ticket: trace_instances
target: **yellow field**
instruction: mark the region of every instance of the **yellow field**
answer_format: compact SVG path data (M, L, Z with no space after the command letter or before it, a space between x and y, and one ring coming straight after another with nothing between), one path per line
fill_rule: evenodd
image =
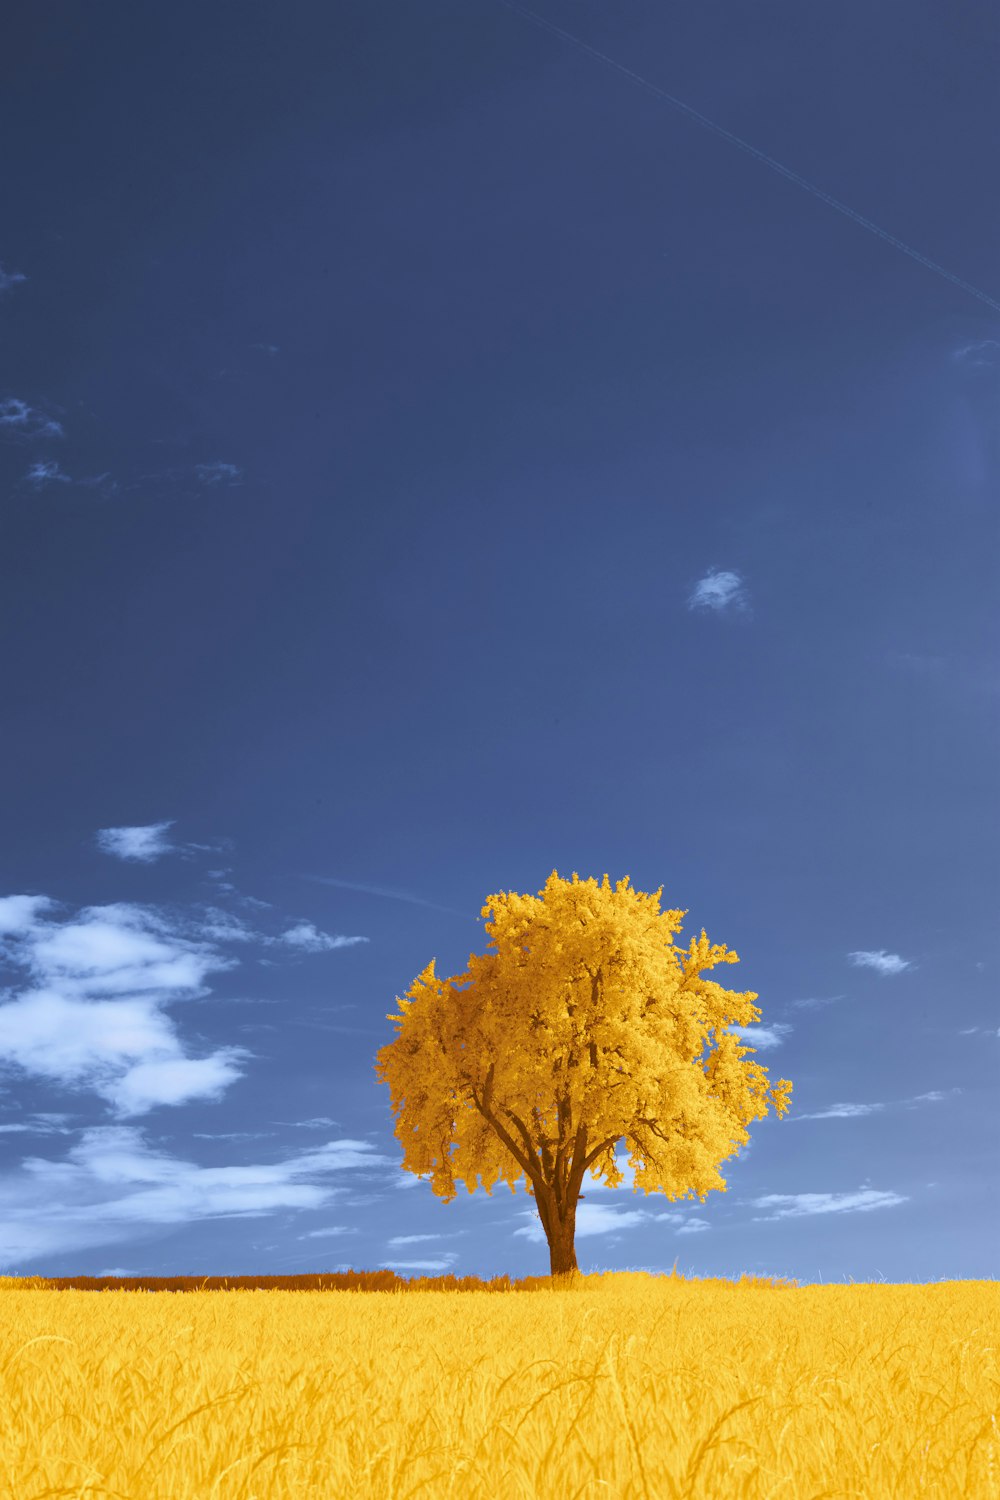
M5 1500L110 1495L135 1500L437 1500L578 1500L720 1496L728 1500L807 1500L846 1495L872 1500L993 1500L1000 1495L1000 1448L997 1417L1000 1289L994 1282L770 1288L623 1274L586 1278L580 1289L515 1293L218 1291L170 1293L0 1290L0 1486Z

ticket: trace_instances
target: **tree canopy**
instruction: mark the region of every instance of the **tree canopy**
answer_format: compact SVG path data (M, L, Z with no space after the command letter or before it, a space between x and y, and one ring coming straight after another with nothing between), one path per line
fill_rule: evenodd
M783 1078L770 1089L766 1069L746 1059L753 1050L727 1029L760 1021L756 993L728 991L701 975L717 964L739 962L737 954L708 941L705 931L684 950L673 943L686 911L658 909L663 887L651 895L631 888L627 876L616 884L560 879L555 870L537 897L509 892L490 896L482 909L494 953L471 955L466 973L439 979L433 958L387 1018L400 1023L396 1038L376 1053L376 1076L389 1085L405 1170L430 1179L433 1193L450 1202L461 1180L472 1194L479 1181L488 1194L500 1179L514 1192L521 1176L535 1200L549 1246L552 1275L575 1273L575 1219L585 1173L613 1188L622 1184L614 1147L624 1136L637 1191L661 1192L672 1201L727 1189L717 1167L748 1141L747 1123L766 1116L770 1101L779 1117L786 1111L793 1084Z

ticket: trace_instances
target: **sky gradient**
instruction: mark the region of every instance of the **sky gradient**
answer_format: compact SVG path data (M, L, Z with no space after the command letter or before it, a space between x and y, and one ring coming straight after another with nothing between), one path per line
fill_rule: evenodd
M498 0L77 6L16 6L0 65L5 215L0 230L0 637L6 645L0 767L7 793L0 856L0 1270L11 1274L250 1275L390 1267L404 1274L547 1274L545 1237L524 1186L443 1201L401 1168L387 1088L374 1079L374 1053L397 1032L386 1016L433 956L440 976L459 973L488 940L479 911L493 891L539 892L550 873L630 881L687 913L678 943L702 930L741 956L716 979L759 994L755 1060L795 1084L789 1115L751 1125L751 1145L721 1167L729 1189L692 1205L586 1183L576 1226L580 1268L900 1281L995 1277L1000 1239L997 531L1000 455L1000 216L996 204L1000 23L992 6L719 4L668 14L655 1L537 0L536 14L604 55L590 54ZM665 91L861 216L854 220L640 82Z

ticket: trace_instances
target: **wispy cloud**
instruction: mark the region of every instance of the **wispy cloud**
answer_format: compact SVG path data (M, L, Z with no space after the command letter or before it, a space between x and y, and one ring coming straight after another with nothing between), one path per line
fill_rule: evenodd
M297 953L321 953L370 942L370 938L362 935L345 936L326 933L306 919L300 919L281 933L268 933L250 925L240 917L213 904L195 908L192 923L199 936L213 941L230 942L248 945L253 944L270 949L280 945ZM271 904L240 896L230 887L236 898L262 912L272 910ZM328 1005L323 1007L323 1014L355 1008L351 1005ZM265 1000L230 997L229 1003L278 1003ZM298 1017L289 1019L288 1024L306 1025L311 1023ZM259 958L257 962L273 966L272 960ZM337 1026L332 1029L356 1030Z
M250 896L240 891L236 885L228 878L232 873L231 868L206 870L206 878L216 883L217 890L231 900L248 907L259 910L271 910L274 904L256 897ZM202 845L192 845L188 847L203 849L207 846Z
M399 1272L408 1272L428 1275L449 1273L457 1260L457 1253L449 1252L440 1258L429 1260L389 1260L385 1261L386 1268Z
M297 1121L275 1121L274 1124L294 1126L296 1128L334 1128L338 1127L338 1122L330 1117L313 1117L307 1120Z
M962 1092L958 1085L946 1090L935 1090L891 1103L881 1102L859 1103L836 1103L822 1110L805 1114L790 1114L788 1118L796 1120L812 1120L836 1118L850 1118L863 1117L895 1107L905 1108L928 1102L939 1102L949 1095Z
M321 1229L313 1230L297 1236L298 1239L325 1238L360 1232L356 1227L337 1226Z
M17 285L25 282L27 278L23 273L6 271L0 264L0 296L6 294Z
M953 351L952 357L955 362L976 367L993 367L1000 366L1000 341L990 338L985 338L960 345Z
M710 609L715 612L747 612L749 607L742 577L736 572L712 568L696 585L689 597L688 604L689 609Z
M19 398L10 397L0 400L0 436L26 441L63 438L65 432L61 424Z
M629 1165L627 1154L619 1152L616 1156L616 1167L623 1177L623 1183L616 1189L608 1188L604 1182L595 1181L588 1172L584 1179L583 1192L577 1211L576 1232L579 1238L612 1234L653 1222L671 1225L677 1233L701 1233L710 1227L709 1221L678 1209L660 1210L641 1207L624 1207L624 1201L636 1202L636 1178L634 1169ZM525 1210L518 1216L526 1221L523 1226L513 1231L514 1237L523 1237L535 1243L545 1243L546 1237L536 1210ZM647 1195L640 1190L642 1202L658 1202L658 1195Z
M1000 693L1000 672L993 658L984 656L980 661L966 655L890 650L883 655L885 663L940 691L958 690L970 693L984 693L991 696Z
M63 472L57 462L51 460L34 462L26 472L24 479L36 489L40 489L51 483L73 484L72 478Z
M371 941L367 936L333 936L317 929L311 922L302 921L281 935L279 941L303 952L320 952Z
M216 462L194 465L194 471L199 482L207 486L217 486L224 485L231 486L241 484L243 479L243 471L230 462Z
M110 471L105 471L99 474L78 479L74 482L80 487L102 491L106 495L116 494L121 488L119 483L112 475Z
M279 351L279 346L268 343L259 342L253 343L250 347L269 356L275 356Z
M391 1237L386 1243L391 1247L396 1247L408 1244L438 1240L444 1236L437 1234L411 1234Z
M865 1212L897 1205L909 1201L906 1196L890 1191L879 1191L872 1189L863 1189L853 1193L830 1193L770 1194L749 1200L754 1207L774 1208L774 1213L754 1216L754 1221L779 1219L837 1213Z
M831 997L812 997L795 1000L790 1002L790 1008L813 1009L818 1009L846 998L842 993Z
M129 825L99 829L94 836L97 846L103 852L128 862L141 863L152 863L171 853L190 859L200 853L219 853L218 843L181 842L167 838L167 831L174 826L175 820L165 820L151 825ZM240 898L234 886L220 885L220 889L230 892L248 903L264 907L269 903L254 902L249 898ZM208 871L208 875L213 877L221 872Z
M214 941L249 943L260 941L261 937L240 918L215 906L207 906L198 923L200 934L204 937Z
M197 919L199 936L213 941L255 943L269 947L279 944L301 953L319 953L370 942L370 938L362 935L347 936L330 934L319 929L311 921L300 919L280 934L269 934L251 927L239 917L215 905L207 905ZM167 838L167 832L173 825L173 819L151 825L129 826L97 830L96 841L102 851L129 862L151 863L169 854L212 849L211 845L174 843ZM219 889L259 910L270 910L270 903L240 896L234 885L219 879ZM227 872L210 871L209 876L218 877Z
M888 975L900 973L916 966L910 961L906 961L898 955L880 951L856 951L849 954L850 962L856 966L870 968L883 975Z
M578 1206L576 1218L576 1234L579 1239L609 1234L637 1227L651 1217L646 1211L639 1209L619 1209L609 1204L583 1202ZM514 1237L523 1237L534 1243L546 1243L546 1235L536 1210L525 1210L520 1214L527 1222L512 1232Z
M148 490L151 485L159 486L165 484L185 486L190 494L194 494L196 488L223 488L241 486L244 481L244 471L235 464L222 461L177 465L141 474L124 485L125 491ZM186 447L187 440L175 440Z
M173 825L174 820L167 820L150 825L126 826L106 828L97 831L96 842L101 851L128 862L151 863L178 849L166 836L167 832Z
M347 1190L330 1184L330 1178L356 1168L369 1169L391 1165L368 1142L352 1139L335 1140L277 1162L236 1166L204 1167L150 1148L136 1126L113 1125L88 1128L59 1162L32 1156L24 1160L20 1173L0 1176L0 1265L16 1265L44 1256L130 1241L154 1228L226 1218L268 1217L279 1210L322 1210Z
M71 1127L66 1123L71 1117L64 1113L36 1112L27 1122L0 1124L0 1133L26 1133L46 1135L70 1133Z
M805 1114L798 1114L790 1117L798 1120L836 1118L850 1118L868 1116L876 1112L884 1110L887 1106L883 1103L869 1103L865 1104L851 1103L836 1103L821 1111Z
M257 1131L205 1132L193 1131L191 1135L193 1139L205 1139L214 1141L229 1140L252 1140L273 1138L276 1132L272 1131Z

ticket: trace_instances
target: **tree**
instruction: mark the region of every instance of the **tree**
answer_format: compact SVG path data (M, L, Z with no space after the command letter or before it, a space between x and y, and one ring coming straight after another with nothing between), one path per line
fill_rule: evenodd
M671 942L687 912L658 910L662 887L653 895L629 888L629 876L616 884L561 880L554 870L538 897L509 893L490 896L482 911L495 953L470 956L468 972L444 980L435 975L433 958L388 1019L401 1023L396 1039L376 1053L378 1081L388 1083L406 1170L431 1179L433 1193L450 1202L458 1179L473 1193L479 1177L488 1195L501 1178L513 1192L523 1173L547 1237L553 1278L576 1274L575 1220L585 1172L615 1188L625 1179L616 1166L615 1145L624 1136L638 1187L674 1200L727 1189L717 1165L748 1142L747 1122L766 1117L769 1097L779 1117L786 1111L793 1084L783 1078L768 1092L767 1070L743 1058L749 1052L726 1027L759 1021L755 992L729 992L700 974L739 955L695 938L685 953Z

